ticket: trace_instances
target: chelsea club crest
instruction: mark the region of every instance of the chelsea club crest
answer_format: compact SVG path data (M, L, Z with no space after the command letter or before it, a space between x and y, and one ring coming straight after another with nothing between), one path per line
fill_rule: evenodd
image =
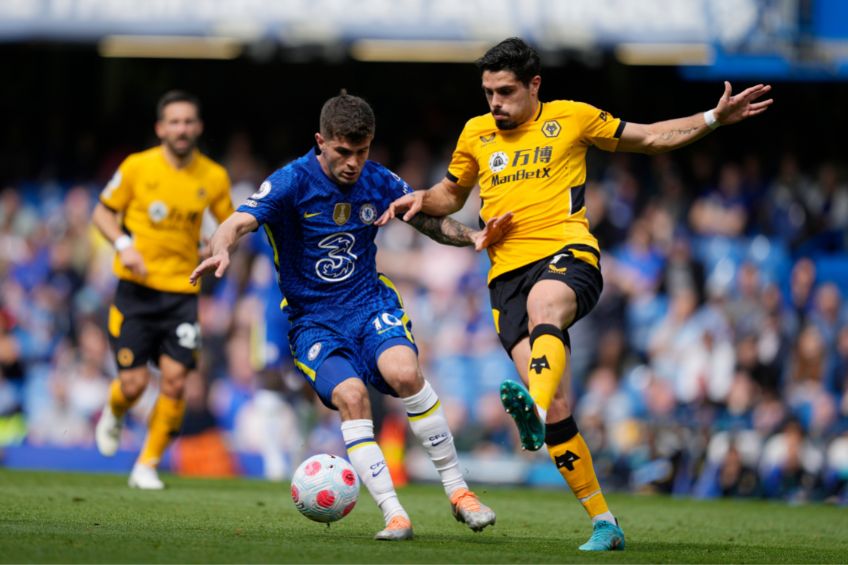
M376 220L377 212L375 206L370 203L362 205L359 211L359 217L362 222L367 225L371 224Z
M308 360L313 361L316 359L320 352L322 347L322 342L316 342L309 348L307 356Z

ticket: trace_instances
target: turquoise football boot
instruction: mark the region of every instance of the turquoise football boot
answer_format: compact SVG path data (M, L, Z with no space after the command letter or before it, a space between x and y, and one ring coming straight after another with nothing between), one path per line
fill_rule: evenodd
M594 524L593 533L587 542L577 548L582 551L612 551L625 549L625 537L620 527L616 524L606 521L599 521Z
M538 451L544 445L545 437L545 428L544 423L540 421L535 409L535 403L526 388L520 383L510 380L506 380L500 386L500 398L505 410L514 420L518 428L521 442L523 448L530 451Z

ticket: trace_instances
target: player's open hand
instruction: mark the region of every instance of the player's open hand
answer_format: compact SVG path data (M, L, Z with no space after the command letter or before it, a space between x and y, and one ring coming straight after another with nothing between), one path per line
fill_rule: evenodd
M714 111L715 118L722 125L729 125L763 112L774 102L771 98L764 100L756 101L771 90L771 86L760 84L751 87L735 95L731 95L732 91L731 84L725 80L725 90Z
M189 278L190 283L194 286L203 274L213 270L216 278L221 278L224 274L230 263L229 253L223 252L211 256L203 261L194 269Z
M123 266L131 271L135 276L144 277L147 275L147 270L142 256L138 250L134 247L130 246L119 252L119 257Z
M512 212L508 212L502 215L490 218L483 229L475 234L474 239L474 243L475 251L481 251L499 242L512 227L512 220L513 216Z
M424 191L414 191L399 198L392 202L386 210L374 224L378 226L382 226L386 224L393 218L402 213L404 222L408 221L413 217L421 210L423 203Z

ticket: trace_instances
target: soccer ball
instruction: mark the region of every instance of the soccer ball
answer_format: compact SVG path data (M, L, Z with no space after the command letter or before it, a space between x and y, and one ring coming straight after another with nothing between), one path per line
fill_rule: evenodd
M314 521L326 523L334 522L346 516L354 507L358 498L360 483L355 471L348 461L342 458L327 454L318 454L307 459L298 467L293 476L291 486L291 495L296 508L305 516Z

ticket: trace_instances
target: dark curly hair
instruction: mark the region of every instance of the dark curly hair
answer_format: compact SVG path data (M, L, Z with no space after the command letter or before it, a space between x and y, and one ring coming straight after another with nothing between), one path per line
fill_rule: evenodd
M515 74L516 78L524 84L528 86L533 77L540 74L540 58L537 52L523 40L517 37L513 37L504 40L488 50L476 63L481 73L485 71L496 72L504 70L511 71Z
M326 101L322 108L320 115L320 132L323 137L328 140L336 138L344 139L354 143L360 142L370 136L374 136L375 128L375 116L370 106L364 99L349 94L343 89L340 94Z

